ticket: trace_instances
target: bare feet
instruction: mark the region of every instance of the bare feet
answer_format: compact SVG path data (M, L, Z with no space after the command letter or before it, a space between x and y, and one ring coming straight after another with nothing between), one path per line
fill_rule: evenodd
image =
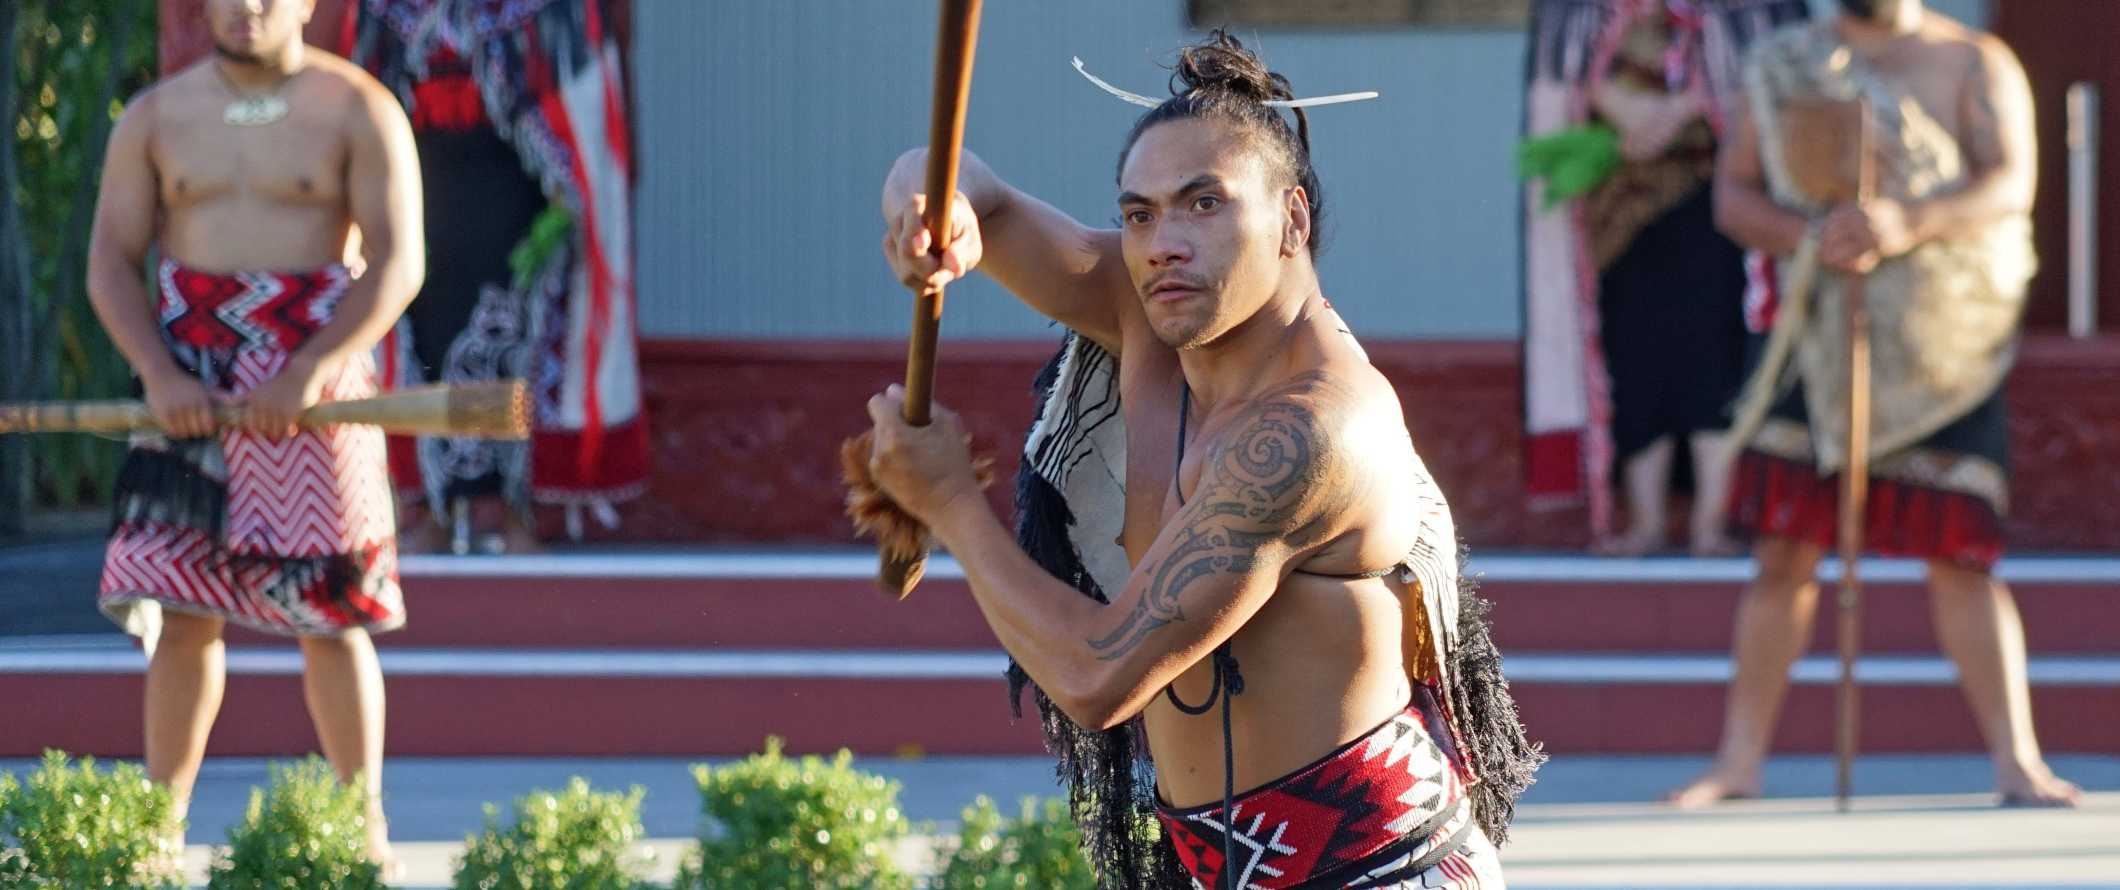
M185 868L186 841L183 828L175 828L163 832L156 840L156 848L149 858L138 866L144 884L148 886L161 886L163 881L173 882L181 885L187 883Z
M1728 800L1749 799L1761 796L1761 782L1756 774L1742 775L1718 767L1666 795L1664 801L1680 809L1698 809L1714 805Z
M368 835L366 856L369 860L379 866L382 880L387 884L396 882L403 879L405 868L404 862L396 854L388 838L388 823L378 812L372 811L367 820Z
M2011 774L1998 777L1997 787L2000 795L2000 805L2007 807L2076 807L2081 805L2083 795L2079 787L2054 775L2042 762L2030 770L2012 770Z
M1603 556L1626 557L1637 557L1646 555L1664 548L1666 541L1660 530L1650 529L1630 529L1626 533L1598 541L1591 547L1595 554Z

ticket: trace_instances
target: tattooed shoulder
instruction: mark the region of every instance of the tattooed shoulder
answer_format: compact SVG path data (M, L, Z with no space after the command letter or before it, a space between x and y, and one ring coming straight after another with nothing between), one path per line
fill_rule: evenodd
M1170 545L1158 547L1137 571L1145 574L1146 585L1111 631L1085 641L1106 661L1130 655L1153 631L1186 619L1186 593L1214 586L1252 582L1254 573L1277 570L1280 562L1261 558L1283 557L1322 543L1334 490L1342 486L1338 446L1332 425L1321 410L1321 379L1298 378L1262 397L1211 444L1194 493L1161 536Z

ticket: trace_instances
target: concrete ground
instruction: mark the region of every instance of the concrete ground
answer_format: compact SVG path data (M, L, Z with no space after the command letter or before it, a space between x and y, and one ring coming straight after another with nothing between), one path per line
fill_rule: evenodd
M1830 760L1811 756L1776 759L1769 771L1770 798L1699 813L1680 813L1652 802L1659 793L1703 766L1704 759L1687 757L1574 757L1554 761L1525 802L1503 861L1516 888L1905 888L2120 887L2120 757L2056 757L2055 768L2094 792L2087 807L2073 811L2004 810L1993 807L1983 758L1956 756L1874 756L1859 762L1857 806L1849 815L1832 811ZM403 888L446 887L463 835L479 827L482 803L504 803L532 788L555 788L577 774L603 789L647 788L643 817L658 878L666 880L697 826L697 797L685 760L578 760L405 759L392 762L385 779L394 832L409 866ZM858 766L902 782L902 807L922 831L902 854L916 870L933 862L933 837L951 834L959 809L978 793L995 797L1007 811L1020 796L1054 794L1049 762L1042 758L930 758L858 761ZM212 848L196 842L218 841L241 815L250 789L266 780L266 761L216 758L204 768L194 806L191 856L194 879L202 882ZM22 770L27 761L0 761L0 770Z

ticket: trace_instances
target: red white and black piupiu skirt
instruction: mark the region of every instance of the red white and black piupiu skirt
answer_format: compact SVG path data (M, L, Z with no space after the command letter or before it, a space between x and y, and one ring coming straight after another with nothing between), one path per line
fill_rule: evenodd
M1228 813L1220 801L1189 808L1157 806L1164 833L1197 888L1241 887L1250 890L1473 890L1505 887L1496 852L1473 817L1465 786L1451 757L1435 742L1422 709L1410 706L1371 731L1291 774L1236 796ZM1238 858L1224 860L1225 840Z
M1884 555L1916 558L1989 572L2004 552L2007 499L2007 416L2000 390L1965 415L1914 445L1871 462L1864 522L1866 550ZM1801 387L1776 404L1734 467L1729 521L1732 531L1749 538L1774 537L1806 542L1831 552L1838 546L1841 474L1821 476L1817 471Z
M116 484L113 529L106 553L98 605L132 634L152 633L161 609L218 617L263 632L301 636L332 636L355 628L379 631L401 627L405 616L397 572L394 509L383 433L372 426L332 426L278 438L229 429L201 439L136 438ZM207 273L164 260L158 268L158 320L178 363L217 393L238 398L278 374L291 353L328 322L353 277L339 266L301 273ZM379 379L373 357L363 352L336 369L323 387L325 401L374 396Z

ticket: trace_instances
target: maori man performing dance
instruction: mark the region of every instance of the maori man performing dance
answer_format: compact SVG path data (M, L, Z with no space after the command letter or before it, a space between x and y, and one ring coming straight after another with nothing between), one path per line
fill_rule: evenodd
M113 130L96 213L88 281L95 310L144 385L146 401L168 436L136 439L115 491L116 519L104 566L100 606L148 647L144 748L149 775L170 787L183 813L220 703L225 674L224 623L299 637L305 660L304 688L324 753L344 781L362 781L369 795L369 854L388 868L393 865L380 805L384 688L369 634L404 623L383 433L365 425L296 431L295 417L318 401L367 397L378 388L373 348L418 290L424 269L418 169L409 125L397 101L362 69L301 42L309 0L207 0L216 53L135 97ZM212 410L218 401L244 405L242 428L216 429ZM152 294L141 285L150 247L158 249ZM357 239L360 269L346 266Z
M2050 772L2033 733L2021 622L2010 591L1991 572L2003 549L2006 433L2001 384L2012 361L2026 284L2033 269L2029 219L2036 164L2031 93L2017 59L2000 41L1924 9L1919 0L1842 0L1839 17L1783 31L1759 47L1746 66L1746 93L1718 169L1717 221L1736 240L1781 258L1778 336L1795 344L1787 380L1772 348L1738 417L1747 447L1738 462L1732 508L1733 526L1755 537L1759 577L1740 603L1723 739L1711 771L1673 796L1688 807L1760 793L1760 772L1792 663L1806 647L1818 597L1816 565L1837 536L1840 473L1850 460L1866 460L1871 479L1862 531L1872 550L1926 561L1935 627L1990 751L2004 804L2069 805L2079 801L2079 789ZM1803 103L1867 101L1876 173L1875 199L1834 207L1796 158L1803 140L1791 135ZM1850 345L1843 306L1855 275L1865 282L1875 391L1868 454L1846 455ZM1817 280L1815 306L1797 283Z
M1322 296L1314 262L1322 198L1300 105L1292 127L1273 103L1292 101L1288 81L1220 32L1180 53L1173 96L1138 118L1119 160L1119 230L1091 230L1008 184L967 154L940 257L922 221L924 151L903 156L884 185L885 256L909 286L941 286L979 265L1022 300L1075 332L1040 384L1047 397L1029 452L1026 459L1023 546L995 519L979 491L960 420L938 404L932 426L907 426L897 386L873 399L873 478L957 556L988 623L1038 689L1048 731L1101 882L1108 888L1415 888L1504 886L1493 844L1540 757L1515 724L1477 599L1459 606L1459 548L1446 502L1415 453L1396 395ZM1135 739L1144 739L1158 766L1151 780Z

